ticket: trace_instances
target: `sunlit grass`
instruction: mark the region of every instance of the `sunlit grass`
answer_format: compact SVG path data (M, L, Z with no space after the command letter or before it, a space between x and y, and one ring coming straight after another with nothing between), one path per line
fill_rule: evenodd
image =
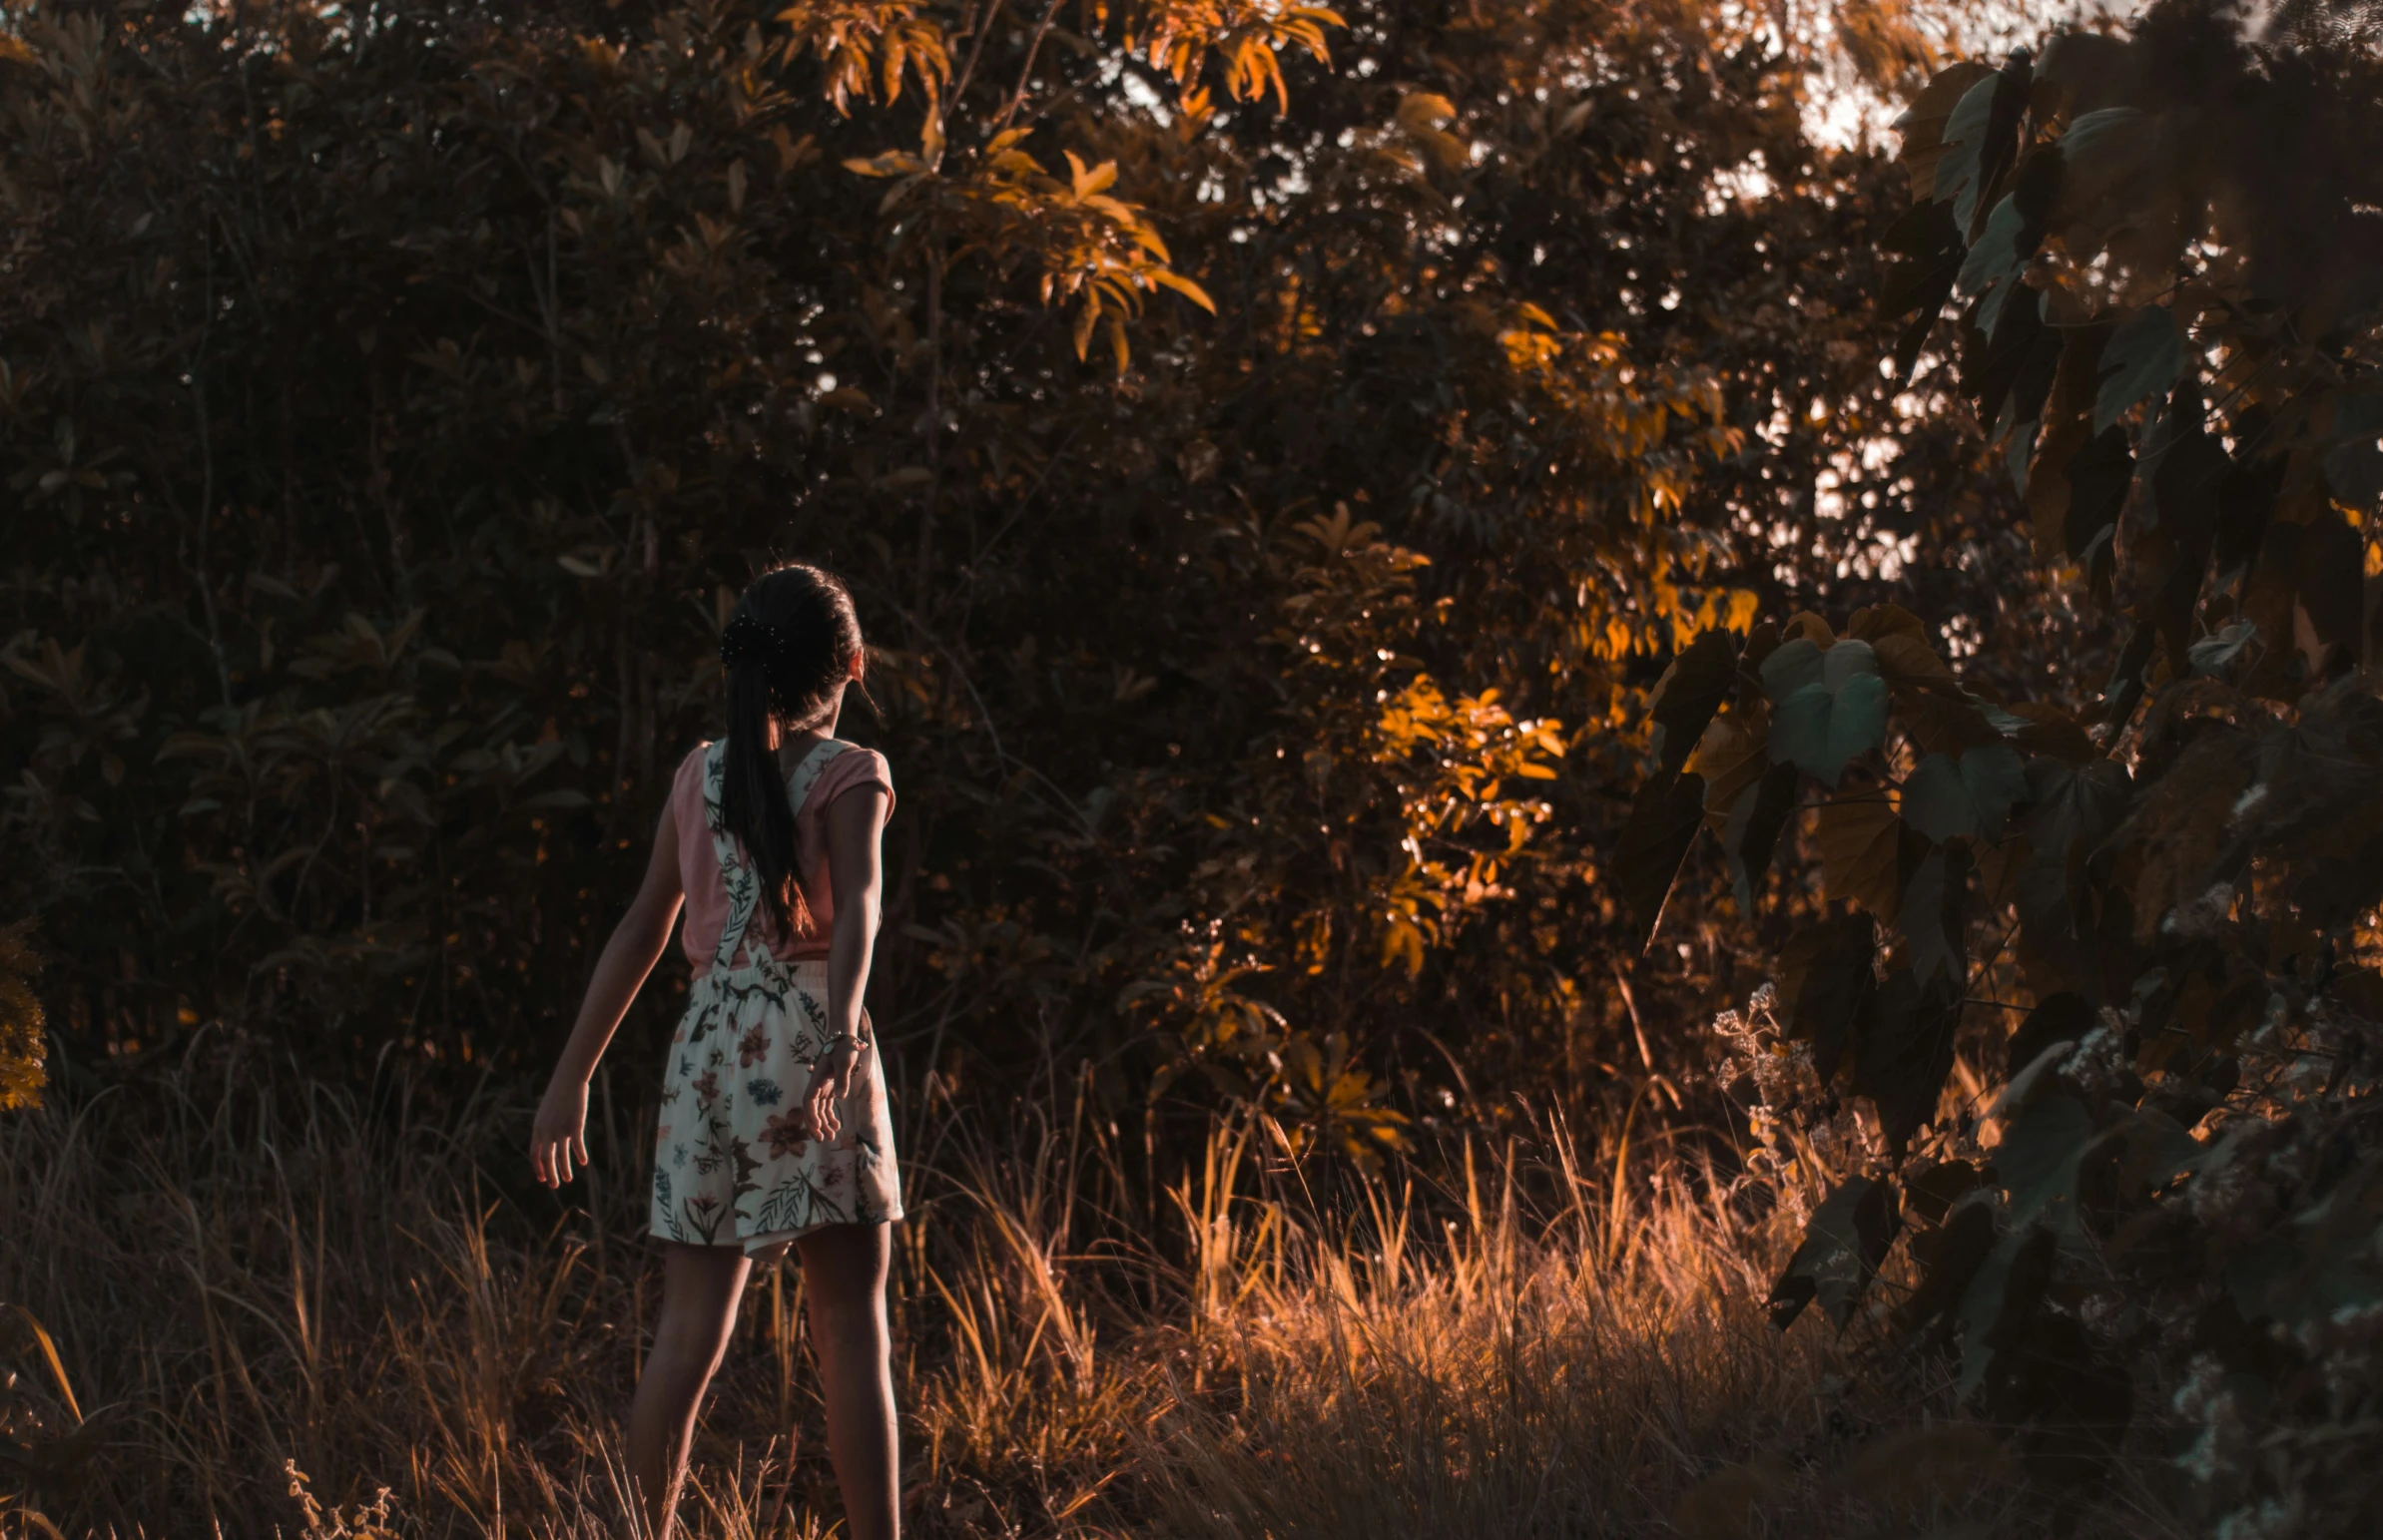
M2008 1492L1925 1492L1919 1507L1877 1507L1841 1478L1875 1427L1918 1417L1849 1401L1832 1374L1845 1347L1817 1320L1774 1334L1758 1305L1776 1237L1749 1233L1678 1163L1659 1189L1557 1136L1495 1154L1455 1152L1441 1188L1393 1178L1312 1192L1266 1127L1218 1127L1194 1169L1136 1209L1121 1162L1079 1119L946 1120L913 1162L913 1210L899 1245L896 1310L911 1532L928 1536L1387 1537L1667 1534L1881 1534L1927 1533L1919 1519L2006 1512ZM65 1534L602 1536L629 1534L616 1425L656 1303L629 1114L599 1138L591 1217L556 1210L515 1174L516 1111L481 1102L439 1118L302 1086L199 1098L125 1093L0 1121L0 1294L46 1322L96 1438L27 1495ZM801 1327L799 1274L758 1276L699 1443L688 1520L704 1537L824 1536L838 1513ZM57 1395L15 1362L17 1428L71 1426Z

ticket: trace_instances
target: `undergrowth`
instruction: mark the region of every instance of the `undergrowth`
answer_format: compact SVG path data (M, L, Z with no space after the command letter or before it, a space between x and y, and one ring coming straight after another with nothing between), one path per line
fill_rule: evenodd
M927 1536L1282 1537L1711 1535L1997 1533L2076 1519L2016 1487L1990 1436L1930 1421L1925 1368L1857 1393L1841 1370L1862 1345L1815 1320L1778 1335L1760 1308L1779 1241L1726 1211L1729 1188L1677 1149L1580 1148L1561 1131L1316 1192L1266 1124L1217 1126L1199 1163L1158 1194L1138 1190L1091 1119L1024 1114L1004 1124L928 1108L912 1144L894 1297L909 1532ZM638 1235L643 1115L599 1099L591 1180L558 1206L520 1171L521 1107L489 1097L439 1111L299 1083L119 1090L0 1121L0 1297L23 1309L4 1402L17 1496L0 1500L0 1534L598 1537L629 1533L616 1427L657 1302L652 1247ZM689 1523L704 1537L826 1536L839 1511L803 1339L799 1271L757 1275L696 1449ZM2094 1522L2147 1526L2123 1499Z

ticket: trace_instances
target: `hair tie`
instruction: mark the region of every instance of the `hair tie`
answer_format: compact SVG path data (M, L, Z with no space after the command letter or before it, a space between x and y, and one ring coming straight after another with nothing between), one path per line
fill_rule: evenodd
M745 612L731 618L721 634L720 655L723 665L732 668L745 664L757 665L769 673L785 652L785 639L779 628L760 621Z

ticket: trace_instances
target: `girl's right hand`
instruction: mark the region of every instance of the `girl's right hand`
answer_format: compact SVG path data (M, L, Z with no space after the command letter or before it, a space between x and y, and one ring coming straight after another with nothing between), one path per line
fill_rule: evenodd
M574 1159L582 1169L589 1165L584 1135L588 1088L584 1081L559 1077L547 1089L533 1122L530 1157L538 1181L552 1189L572 1181Z

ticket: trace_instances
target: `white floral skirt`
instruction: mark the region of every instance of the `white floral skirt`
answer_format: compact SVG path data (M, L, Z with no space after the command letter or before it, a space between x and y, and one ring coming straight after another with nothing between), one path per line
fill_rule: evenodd
M828 993L826 963L770 961L766 955L752 967L716 968L696 982L665 1066L650 1228L660 1240L737 1247L756 1253L830 1225L883 1222L901 1218L898 1178L882 1066L874 1042L861 1058L841 1110L842 1128L834 1141L812 1140L804 1123L814 1061L827 1047Z

